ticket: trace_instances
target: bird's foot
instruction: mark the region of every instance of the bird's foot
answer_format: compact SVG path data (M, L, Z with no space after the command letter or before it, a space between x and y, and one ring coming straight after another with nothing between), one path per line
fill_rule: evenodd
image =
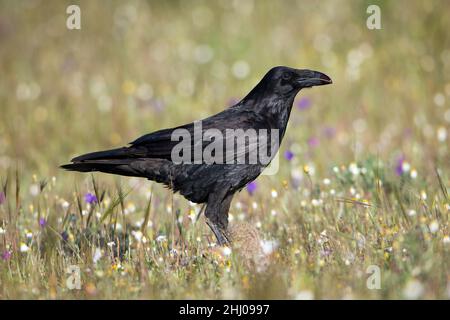
M220 246L230 245L231 243L230 238L226 230L218 225L212 222L208 219L207 218L207 223L210 228L213 232L217 240L217 241Z

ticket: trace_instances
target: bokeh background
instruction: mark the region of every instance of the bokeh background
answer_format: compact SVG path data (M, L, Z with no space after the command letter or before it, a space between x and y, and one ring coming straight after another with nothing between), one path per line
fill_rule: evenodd
M443 14L449 7L448 1L377 1L382 13L382 30L369 30L366 25L368 1L358 1L350 5L343 1L288 1L284 3L244 1L167 1L163 2L141 1L81 1L82 30L67 30L66 24L68 1L2 1L0 27L1 86L0 165L4 169L17 164L27 170L53 175L58 174L57 166L80 152L126 144L139 135L161 128L189 122L216 113L244 96L259 80L270 67L280 65L321 70L333 78L334 86L302 92L297 99L308 98L307 107L293 112L285 147L292 145L303 160L327 159L316 164L326 168L330 161L337 163L357 159L368 153L377 154L385 159L405 154L417 165L433 164L435 160L448 160L448 140L443 138L449 126L450 116L448 102L450 83L448 77L450 65L449 36L450 16Z
M80 153L124 145L145 133L190 122L220 111L241 99L272 66L281 65L322 71L333 79L333 85L301 91L295 103L286 137L282 145L279 175L260 178L250 191L239 194L236 212L248 208L249 219L276 235L279 226L274 217L266 224L260 218L275 210L292 214L298 211L298 189L331 176L334 168L362 169L355 165L375 158L384 163L387 175L399 180L405 174L416 180L407 190L408 196L422 192L433 184L436 194L449 183L450 73L450 3L446 1L343 1L76 1L81 9L81 30L68 30L66 8L72 1L24 1L0 1L0 176L5 186L13 180L14 172L18 172L17 184L21 186L21 207L35 222L23 225L39 230L36 206L47 207L43 214L47 218L52 215L53 203L66 199L71 203L74 192L94 192L90 176L60 171L58 167ZM437 278L417 296L445 297L447 275L439 268ZM295 297L297 291L308 297L327 297L326 293L312 277L305 280L310 291L281 290L277 297ZM372 3L381 7L382 30L369 30L366 26L367 8ZM440 239L448 239L448 197L439 200L444 209L439 216ZM169 197L163 187L155 185L152 190L159 195L162 205L156 206L154 215L162 214ZM383 297L403 297L394 287L407 283L403 277L384 293ZM336 285L328 297L348 296L348 285L339 284L345 293ZM95 175L106 189L114 187L114 179L106 175ZM46 196L33 186L53 182L51 192ZM279 203L272 199L286 187L294 189ZM135 199L136 215L142 217L146 201ZM310 230L314 238L324 230L314 215L310 217L318 225ZM14 198L11 186L4 194L13 209ZM437 265L448 260L448 246L439 250L447 253L436 260ZM358 192L346 185L342 192L353 198ZM59 297L58 290L49 295L42 289L34 296ZM186 297L186 294L168 290L167 297ZM321 262L317 260L308 262L312 269L320 268ZM156 217L153 225L155 238L160 232ZM14 296L4 283L3 297ZM435 168L440 169L442 184L438 185ZM422 223L428 225L438 218L433 216ZM310 193L302 191L301 197L311 200ZM149 183L141 180L140 185L147 190ZM241 292L226 297L246 297ZM3 204L3 218L9 212ZM66 214L55 209L55 216ZM155 292L149 289L148 296L154 297ZM134 179L122 179L125 185ZM417 281L410 286L417 291ZM6 239L3 248L10 248Z

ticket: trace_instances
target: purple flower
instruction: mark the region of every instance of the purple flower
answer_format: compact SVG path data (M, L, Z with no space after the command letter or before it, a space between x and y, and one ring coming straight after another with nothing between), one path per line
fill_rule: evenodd
M94 194L90 193L86 193L84 198L86 203L93 204L93 203L97 203L97 198Z
M253 195L254 191L255 192L257 188L257 183L254 181L253 181L247 184L247 190L250 195Z
M42 226L42 228L46 226L47 222L45 218L41 217L39 220L39 224L41 228Z
M323 129L323 132L326 138L331 139L336 135L336 129L334 127L328 126Z
M314 137L310 137L308 140L308 145L311 147L317 147L319 143L319 139L318 138L313 136Z
M65 241L67 241L69 237L68 233L65 231L64 230L61 234L62 239Z
M294 153L292 151L288 150L286 152L285 150L284 157L289 161L291 161L293 159L294 155Z
M0 192L0 205L1 205L5 202L6 198L5 194L3 193L5 192Z
M395 167L395 171L398 176L400 176L404 173L403 170L403 163L405 159L405 158L403 155L401 156L397 159L397 163Z
M297 103L297 105L296 105L299 110L305 110L309 109L311 105L311 101L310 99L306 97L302 97Z
M11 252L7 250L5 251L1 254L1 256L2 260L6 261L10 259L12 254L11 253Z

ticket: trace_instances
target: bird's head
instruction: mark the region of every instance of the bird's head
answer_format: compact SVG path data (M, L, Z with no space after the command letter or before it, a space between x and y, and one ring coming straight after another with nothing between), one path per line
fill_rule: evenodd
M254 89L248 94L246 98L251 99L258 97L277 96L283 98L293 98L301 89L324 85L331 84L332 80L326 75L320 72L306 69L298 69L282 66L271 68Z

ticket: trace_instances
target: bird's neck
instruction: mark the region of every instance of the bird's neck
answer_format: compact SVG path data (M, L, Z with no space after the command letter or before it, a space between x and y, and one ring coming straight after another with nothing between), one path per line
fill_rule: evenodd
M280 138L282 139L285 133L286 129L288 123L294 100L295 96L291 97L275 97L264 97L258 100L244 100L241 102L243 107L254 113L256 121L269 129L276 129L280 130Z

